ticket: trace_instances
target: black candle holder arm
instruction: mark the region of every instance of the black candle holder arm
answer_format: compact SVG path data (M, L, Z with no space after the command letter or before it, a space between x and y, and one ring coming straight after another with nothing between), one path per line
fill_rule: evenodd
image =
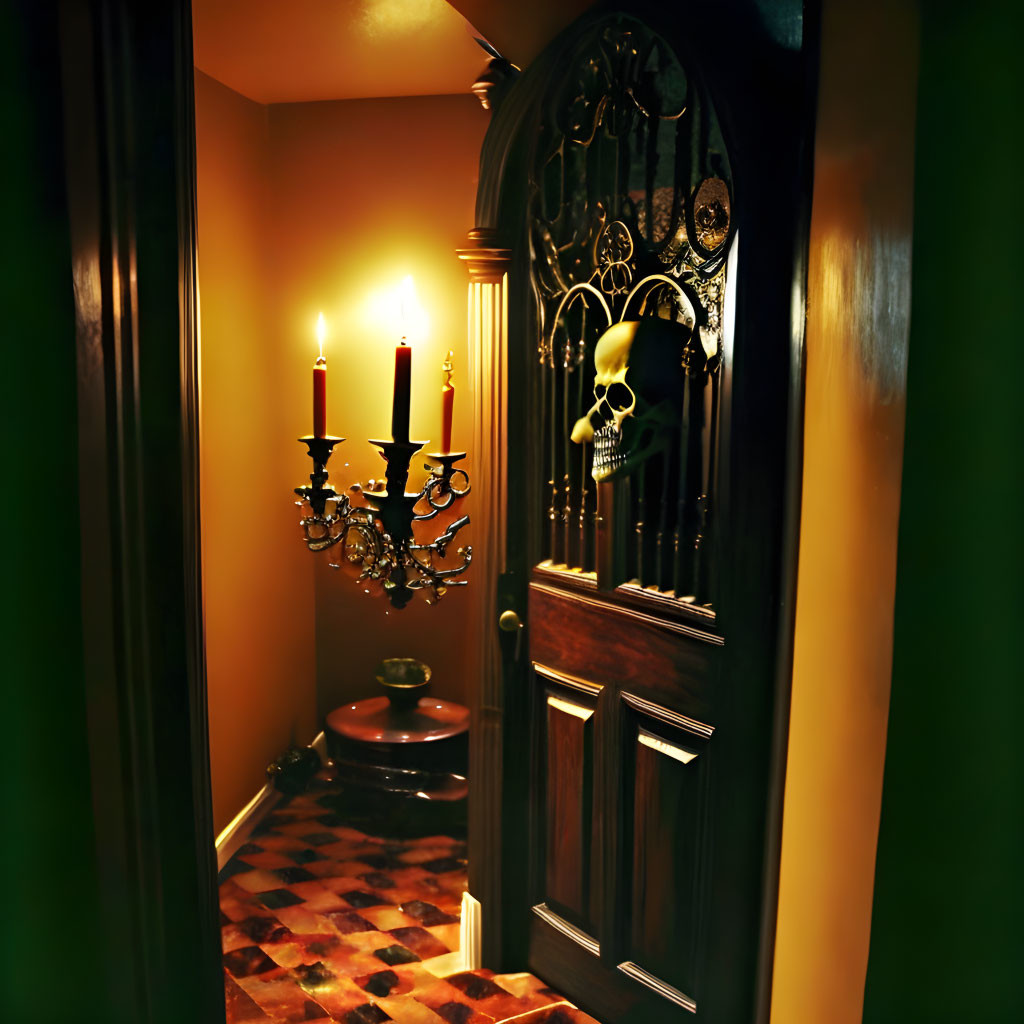
M465 572L473 559L471 546L458 548L459 565L434 567L434 554L443 560L458 532L470 522L467 515L452 522L438 537L426 544L415 543L412 523L430 520L470 492L469 474L454 464L467 456L465 452L429 454L438 465L425 465L430 474L418 492L406 492L411 459L424 445L413 441L372 441L388 464L385 472L386 490L366 489L356 483L348 489L364 498L368 505L352 505L348 497L328 486L327 464L334 447L343 437L300 437L314 463L309 485L294 490L309 506L311 513L301 520L308 549L316 552L340 544L343 553L335 568L347 564L359 567L358 580L379 583L395 607L403 607L411 598L414 590L427 589L437 601L449 586L466 584L455 578ZM416 513L416 506L425 501L430 511ZM328 511L328 502L333 502L333 511Z
M427 504L430 510L416 515L416 521L425 521L433 518L470 493L471 488L467 471L453 464L466 458L467 453L463 452L453 453L430 453L426 456L440 465L425 463L423 468L430 472L421 491L421 497Z
M454 521L448 526L447 530L432 541L426 544L410 544L410 550L414 552L435 552L442 558L446 557L448 547L455 538L458 532L469 523L469 516L465 515ZM462 560L462 566L436 569L431 565L423 563L417 558L424 570L437 579L451 579L465 571L468 567L472 560L472 547L467 545L458 549L457 554Z

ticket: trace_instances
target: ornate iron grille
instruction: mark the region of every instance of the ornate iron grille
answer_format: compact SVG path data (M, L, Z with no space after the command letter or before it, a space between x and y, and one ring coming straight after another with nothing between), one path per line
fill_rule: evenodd
M544 554L554 564L592 572L597 566L598 490L602 490L600 515L622 540L622 578L703 605L711 605L714 588L710 538L714 523L723 324L727 290L726 259L733 242L729 162L713 110L665 42L639 23L624 18L609 26L606 21L573 49L561 89L552 90L543 113L532 160L529 225L532 286L537 317L538 393L543 444ZM595 407L595 346L611 324L654 317L680 324L676 374L683 368L667 437L649 457L638 460L624 479L600 485L591 477L595 445L572 443L573 425Z

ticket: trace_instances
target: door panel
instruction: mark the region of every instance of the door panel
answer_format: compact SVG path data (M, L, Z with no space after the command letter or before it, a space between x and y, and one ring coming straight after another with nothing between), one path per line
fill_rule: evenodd
M695 992L703 908L703 876L706 856L709 765L708 739L690 731L672 729L661 722L636 713L626 716L633 739L632 836L630 869L632 875L628 961L685 994Z
M594 931L589 916L591 901L590 887L591 871L593 769L593 719L596 701L585 697L580 692L562 694L559 686L545 686L547 715L546 726L546 769L545 829L546 833L545 901L555 911L588 931Z

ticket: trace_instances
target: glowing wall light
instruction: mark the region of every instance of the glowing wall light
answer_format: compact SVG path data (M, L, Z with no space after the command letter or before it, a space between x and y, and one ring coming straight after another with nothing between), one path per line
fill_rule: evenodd
M371 440L386 460L385 486L353 484L347 490L367 502L356 506L346 494L339 494L328 483L327 463L335 446L346 439L325 432L326 361L322 351L326 327L321 313L316 330L321 352L314 369L314 433L300 438L314 463L309 486L296 488L303 511L301 522L308 548L314 552L336 547L342 552L332 567L350 569L358 580L378 584L395 607L404 607L418 591L423 591L429 604L440 599L449 586L466 584L460 577L473 559L470 545L458 547L451 562L447 552L461 529L470 523L468 515L452 520L434 540L418 543L412 525L434 519L470 492L468 474L454 465L468 453L445 451L427 454L429 475L418 491L406 491L412 457L427 443L409 439L409 419L413 341L424 339L429 331L429 317L419 302L412 277L406 276L397 287L372 293L368 308L386 323L392 323L396 340L391 440ZM444 367L450 382L450 361Z

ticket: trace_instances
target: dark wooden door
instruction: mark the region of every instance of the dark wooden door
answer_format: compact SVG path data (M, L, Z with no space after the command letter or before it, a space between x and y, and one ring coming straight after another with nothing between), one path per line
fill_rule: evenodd
M499 781L491 792L503 805L487 819L502 834L497 857L477 870L481 888L500 893L500 961L510 968L522 954L531 969L602 1021L749 1021L765 1017L768 998L790 650L798 439L807 173L802 146L808 92L801 47L788 51L754 18L728 28L705 9L657 24L620 13L593 14L567 31L510 90L485 142L479 218L511 251L508 276L507 557L495 610L504 611L500 689L490 691L499 731L482 708L474 765ZM755 88L773 65L772 89L791 103L782 113Z

